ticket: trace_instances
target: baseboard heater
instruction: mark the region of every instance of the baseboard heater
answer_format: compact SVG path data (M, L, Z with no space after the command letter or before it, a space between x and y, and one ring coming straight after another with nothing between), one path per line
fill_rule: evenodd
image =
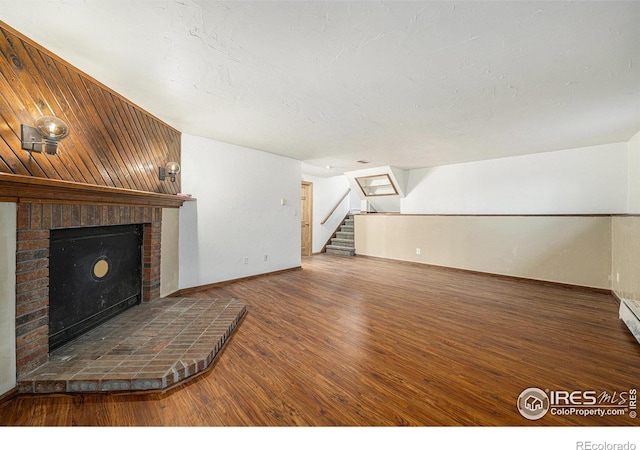
M638 342L640 343L640 302L635 300L621 299L620 302L619 315L620 319L624 322Z

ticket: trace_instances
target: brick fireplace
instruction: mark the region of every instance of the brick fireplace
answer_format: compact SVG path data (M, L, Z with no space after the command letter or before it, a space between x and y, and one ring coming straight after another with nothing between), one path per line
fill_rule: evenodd
M100 393L135 391L167 391L211 369L222 349L245 315L246 307L236 299L198 298L177 297L177 293L161 299L161 257L163 208L180 208L186 200L182 196L26 176L0 173L0 201L16 203L16 299L15 344L17 392L21 394ZM141 257L141 289L135 294L142 302L125 310L51 351L50 346L49 320L51 237L70 234L51 230L94 228L89 235L98 235L95 227L135 225ZM66 289L63 283L55 292Z
M149 206L130 206L21 202L17 206L16 298L16 353L18 377L30 372L46 363L49 359L49 244L50 230L74 227L82 227L139 224L143 225L142 266L142 301L147 302L160 298L160 259L162 208Z

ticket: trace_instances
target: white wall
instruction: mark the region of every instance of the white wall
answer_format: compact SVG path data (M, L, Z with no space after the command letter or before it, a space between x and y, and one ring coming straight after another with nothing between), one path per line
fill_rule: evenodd
M628 186L627 209L627 213L632 214L636 214L640 213L640 131L627 143L628 165Z
M301 162L295 160L260 151L189 135L182 134L182 191L191 194L198 200L186 202L180 210L179 232L180 236L179 258L180 262L179 284L181 289L198 286L296 267L301 265L300 201Z
M628 147L625 143L619 143L498 159L415 170L410 170L406 196L401 201L401 213L406 214L589 214L624 213L627 207L627 169Z
M306 174L303 174L302 179L313 183L312 250L313 253L319 253L338 227L351 208L351 204L352 194L343 200L327 222L323 225L321 223L348 189L350 188L349 181L345 176L323 177L317 177Z
M15 311L15 278L16 256L16 203L0 203L0 396L16 387L16 357L15 326L16 322Z

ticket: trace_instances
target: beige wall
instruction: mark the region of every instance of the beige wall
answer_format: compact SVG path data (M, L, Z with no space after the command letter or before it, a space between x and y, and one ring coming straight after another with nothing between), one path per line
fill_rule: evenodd
M628 216L612 217L612 289L619 298L635 300L640 300L640 217Z
M163 212L161 244L161 279L160 294L162 298L176 292L179 288L179 208L165 208Z
M611 249L611 218L604 216L450 216L369 214L355 216L356 254L416 262L448 267L584 286L610 289ZM415 254L418 247L421 254Z
M0 396L16 386L15 313L15 291L16 237L16 203L0 203Z
M635 136L630 139L627 144L627 176L628 182L627 207L626 212L629 214L636 214L640 213L640 131Z

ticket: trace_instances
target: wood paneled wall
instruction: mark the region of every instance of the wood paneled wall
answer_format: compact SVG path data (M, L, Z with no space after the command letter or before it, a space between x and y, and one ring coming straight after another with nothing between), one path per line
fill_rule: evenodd
M170 161L180 161L180 132L169 126L32 41L0 21L0 172L150 192L174 194L180 191L180 176L174 184L168 178L164 181L158 180L158 168ZM30 153L20 148L20 124L32 125L41 115L55 115L64 120L70 127L69 136L60 142L57 155Z

